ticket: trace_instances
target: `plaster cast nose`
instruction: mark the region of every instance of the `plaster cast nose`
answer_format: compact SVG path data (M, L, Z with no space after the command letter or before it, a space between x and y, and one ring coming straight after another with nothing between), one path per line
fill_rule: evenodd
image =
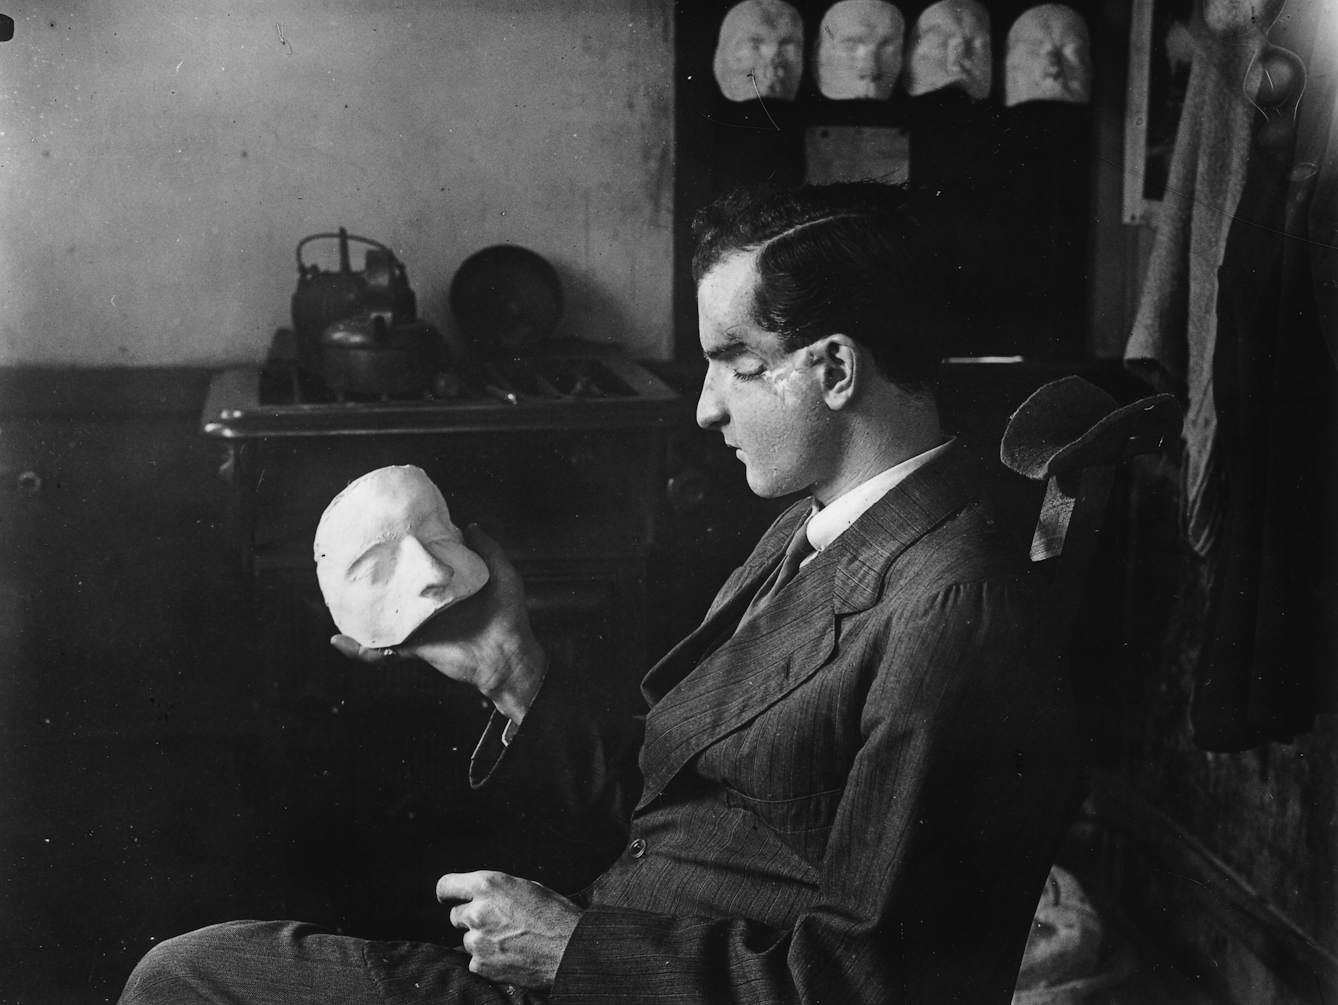
M416 538L410 535L402 539L400 551L400 560L407 571L412 571L415 576L427 582L418 595L431 599L438 599L448 588L454 578L454 569L439 559Z
M858 79L869 79L877 73L877 68L874 49L870 46L865 44L861 44L850 49L846 58L846 62Z

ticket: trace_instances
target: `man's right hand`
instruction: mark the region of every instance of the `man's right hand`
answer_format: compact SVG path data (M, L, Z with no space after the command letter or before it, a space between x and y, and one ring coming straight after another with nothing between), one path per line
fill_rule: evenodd
M466 544L483 558L490 572L489 582L477 593L433 617L393 650L395 654L417 656L451 679L476 687L499 711L518 725L538 690L546 667L546 658L533 635L525 605L523 582L499 545L474 524L464 530ZM365 648L347 635L335 635L330 643L344 655L372 664L384 662L388 650Z

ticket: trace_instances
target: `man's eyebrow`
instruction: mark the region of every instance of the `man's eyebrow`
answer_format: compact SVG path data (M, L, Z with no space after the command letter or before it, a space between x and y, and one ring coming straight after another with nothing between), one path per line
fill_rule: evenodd
M721 359L731 356L748 349L746 343L734 337L729 337L725 342L712 348L703 350L703 357L709 361Z

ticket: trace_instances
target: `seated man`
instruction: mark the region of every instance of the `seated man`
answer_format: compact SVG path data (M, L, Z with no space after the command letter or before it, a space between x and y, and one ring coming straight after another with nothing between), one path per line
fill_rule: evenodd
M644 681L645 720L612 718L582 685L578 669L547 660L527 625L521 582L497 547L475 529L468 540L490 565L490 584L402 647L453 678L476 686L497 708L470 766L473 784L520 800L574 846L603 842L611 865L576 900L503 873L446 874L436 890L464 937L464 952L432 944L368 942L289 922L243 922L213 927L160 944L132 974L122 1002L404 1002L619 1001L732 1002L1009 1002L1037 899L1065 823L1075 764L1068 692L1043 632L1046 598L1017 541L997 528L966 450L943 434L929 384L941 353L935 335L948 320L940 293L944 264L900 189L864 183L730 196L704 211L695 224L701 343L708 367L696 417L738 453L753 491L769 498L803 491L721 589L701 626L654 667ZM341 637L335 645L366 660L380 655Z

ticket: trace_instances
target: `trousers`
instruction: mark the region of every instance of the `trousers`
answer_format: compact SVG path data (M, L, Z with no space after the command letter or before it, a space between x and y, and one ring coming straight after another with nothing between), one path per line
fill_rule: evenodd
M193 1002L220 1005L414 1005L546 1005L546 994L493 983L469 971L469 954L457 949L426 943L369 941L336 935L313 925L288 921L235 921L194 931L160 943L143 958L131 974L119 1005L186 1005Z

